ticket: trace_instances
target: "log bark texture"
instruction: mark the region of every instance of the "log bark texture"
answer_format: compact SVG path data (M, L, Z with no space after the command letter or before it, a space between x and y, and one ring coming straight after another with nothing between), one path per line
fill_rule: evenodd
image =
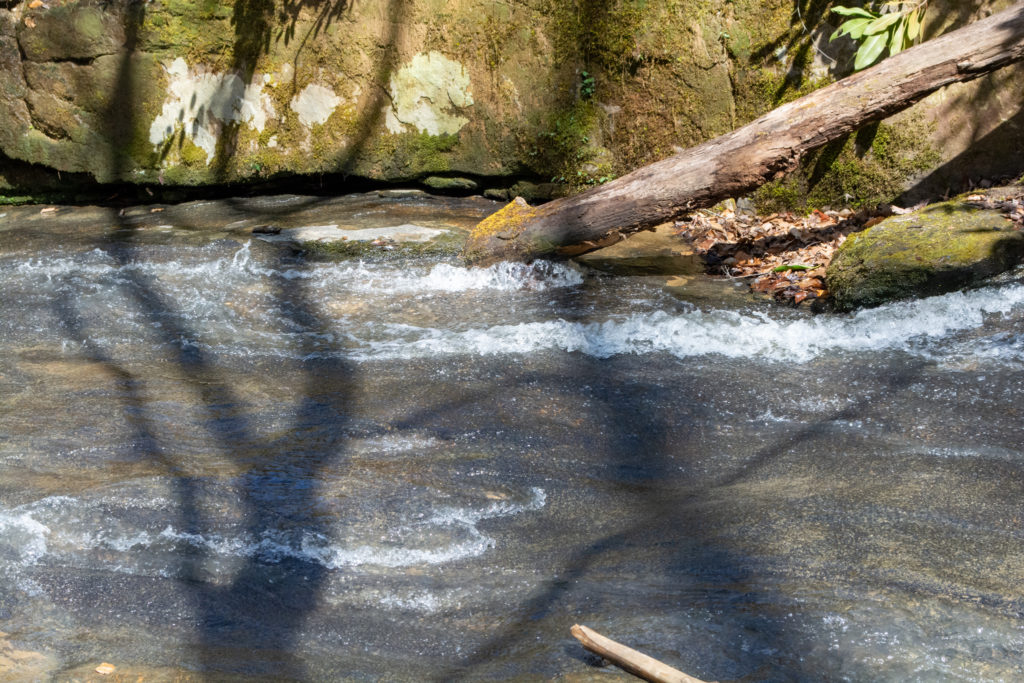
M583 625L574 625L571 629L572 635L588 650L608 660L620 668L644 680L654 683L705 683L699 679L690 676L660 661L608 638Z
M530 261L534 259L573 256L611 244L635 232L672 220L696 209L711 206L725 198L742 195L793 170L802 156L845 134L895 114L943 86L976 78L1024 58L1024 2L1019 2L1008 9L883 60L878 65L852 75L780 107L738 129L575 196L560 199L535 208L518 199L476 226L467 243L463 256L468 262L483 265L501 260Z

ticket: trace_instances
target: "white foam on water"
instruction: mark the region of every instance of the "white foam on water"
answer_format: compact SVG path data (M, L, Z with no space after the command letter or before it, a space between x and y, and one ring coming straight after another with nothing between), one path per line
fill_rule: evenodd
M517 291L521 290L540 291L556 288L572 287L582 284L584 278L580 270L568 264L543 262L539 261L529 264L501 262L485 268L470 268L441 264L434 266L426 276L417 281L409 283L414 290L426 290L452 292L472 290L489 289L503 291Z
M567 263L553 263L541 261L530 264L502 262L483 268L464 267L447 264L436 264L428 269L414 264L399 265L383 262L344 261L335 263L310 264L303 268L277 268L264 265L252 257L250 241L239 248L231 258L221 258L208 264L187 268L175 267L179 274L209 274L211 269L221 272L229 271L258 277L312 280L319 289L330 290L339 295L345 292L371 293L378 296L402 293L456 292L476 290L513 291L543 291L556 288L577 286L583 282L583 273L576 267Z
M446 606L446 601L434 593L417 593L408 596L388 595L381 597L379 605L389 609L430 614L436 613Z
M434 527L462 532L463 538L438 547L388 547L363 545L355 547L342 547L332 543L322 536L308 536L303 539L301 559L312 559L331 569L368 565L392 568L411 566L421 564L440 564L478 556L496 546L496 540L479 530L478 523L487 519L512 516L525 512L539 510L546 504L546 494L541 488L531 488L531 499L524 503L505 501L493 503L482 509L460 508L444 508L417 525L420 529Z
M621 354L668 353L680 358L712 355L802 363L832 352L898 349L922 355L932 354L926 343L951 334L980 327L988 316L1018 313L1024 304L1024 286L1015 286L956 293L862 311L850 316L830 315L774 318L763 312L707 311L693 310L675 314L659 311L606 320L601 322L538 321L458 331L402 326L400 338L369 343L355 354L359 359L416 358L457 354L482 355L526 354L551 348L603 358Z
M481 532L477 526L481 520L512 516L525 512L541 509L546 504L546 496L542 489L532 488L530 500L524 503L501 501L480 509L464 508L444 508L418 523L393 530L399 541L396 545L341 545L325 534L304 532L297 542L293 536L278 530L266 530L258 539L182 532L168 526L159 535L159 540L183 542L217 555L252 557L268 562L278 562L288 558L317 563L329 569L365 566L396 568L425 564L442 564L480 555L496 545L495 539ZM424 547L420 544L420 537L438 535L446 542L440 545Z
M376 544L338 540L348 534L351 539L367 534L365 529L347 529L348 520L338 520L338 530L321 533L300 529L267 529L257 536L237 531L237 525L219 523L220 531L187 532L151 517L162 497L147 500L128 496L114 509L109 495L93 501L60 496L50 497L0 513L0 574L8 574L39 563L48 557L69 565L102 566L111 571L173 576L173 567L160 568L153 563L174 562L183 544L203 551L210 558L253 558L269 564L289 559L318 563L329 569L366 566L393 568L424 564L441 564L480 555L496 545L496 541L477 527L482 520L513 516L543 508L547 497L542 489L532 488L529 499L523 502L501 501L478 507L443 507L416 520L399 522ZM90 554L93 550L114 551L116 556ZM139 522L131 522L140 510L142 514ZM173 504L166 509L173 516ZM132 516L122 514L133 508Z
M1014 336L935 352L935 342L956 333L979 328L992 316L1020 315L1024 309L1024 285L1011 284L892 304L851 314L810 316L784 311L699 310L645 311L639 303L632 314L593 314L593 320L521 319L515 297L526 291L542 304L546 290L579 286L585 277L572 265L538 262L531 264L498 263L487 268L345 261L290 267L268 265L257 259L248 241L226 254L222 243L216 258L178 262L142 261L123 264L102 249L75 255L29 259L13 268L23 277L47 280L77 275L115 287L125 271L141 271L189 320L197 335L181 343L228 354L300 357L345 356L355 360L412 359L458 355L497 356L559 350L602 358L625 354L667 353L680 358L710 356L801 363L835 352L901 350L946 362L1003 361L1024 362L1024 342ZM294 321L279 310L277 281L304 280L316 301L387 301L397 295L442 298L464 292L486 292L494 302L441 304L468 307L462 319L444 329L412 324L398 310L375 303L338 316L319 315L330 327L323 339L294 328ZM165 344L146 315L131 313L136 304L127 290L118 296L103 289L89 300L88 306L107 306L122 326L135 320L137 334ZM509 323L471 328L474 304L495 311L508 310ZM528 315L542 315L535 306Z
M33 517L31 512L18 508L8 511L0 511L0 576L9 581L21 591L30 596L39 596L44 593L43 588L30 577L25 575L23 570L39 562L48 552L48 539L51 532L50 528Z
M47 553L47 539L50 534L50 528L36 520L31 513L20 509L16 509L8 512L0 512L0 556L4 562L22 566L33 564Z
M581 271L570 264L539 262L533 264L499 263L486 268L473 268L444 264L426 266L380 262L345 261L333 263L311 263L300 266L267 265L253 256L249 240L232 253L208 259L202 257L202 252L185 252L186 260L162 261L142 257L124 262L98 247L87 253L32 258L19 261L8 271L19 281L44 285L73 284L79 293L84 286L104 288L133 287L139 277L187 313L199 314L222 307L224 298L250 291L259 283L270 298L277 293L276 282L303 280L322 297L343 298L359 295L378 298L399 294L425 296L472 291L515 292L522 291L537 292L580 285L584 279ZM0 275L0 286L6 280Z

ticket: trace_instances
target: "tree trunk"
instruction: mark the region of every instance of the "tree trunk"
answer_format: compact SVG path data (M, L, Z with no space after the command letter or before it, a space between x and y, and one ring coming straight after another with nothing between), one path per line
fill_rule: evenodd
M849 132L903 110L944 85L975 78L1024 58L1024 1L1008 9L883 60L878 64L780 107L741 128L572 197L559 199L534 209L519 198L475 227L463 253L468 263L485 264L501 260L529 261L534 259L573 256L611 244L632 233L652 227L728 198L742 195L794 169L802 156Z

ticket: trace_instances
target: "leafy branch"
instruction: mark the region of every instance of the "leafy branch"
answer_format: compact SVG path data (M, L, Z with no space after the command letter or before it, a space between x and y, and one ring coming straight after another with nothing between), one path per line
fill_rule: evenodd
M841 16L848 17L832 35L830 41L844 35L861 42L855 57L854 66L855 70L861 70L876 63L886 51L891 56L911 46L921 38L921 31L924 14L927 8L928 0L918 0L914 2L883 2L877 11L860 7L835 6L831 11Z

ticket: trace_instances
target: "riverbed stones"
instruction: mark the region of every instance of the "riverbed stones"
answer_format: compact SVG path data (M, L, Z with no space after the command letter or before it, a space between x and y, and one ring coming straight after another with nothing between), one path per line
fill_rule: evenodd
M826 272L826 282L835 308L842 310L873 306L900 299L941 294L979 283L1019 264L1024 256L1024 235L999 211L981 208L962 198L933 205L910 214L892 216L865 231L851 235L838 249Z
M431 242L449 233L449 230L413 224L406 224L375 228L347 229L334 224L278 229L277 233L265 234L256 234L259 238L268 241L295 242L301 243L310 242L330 243L343 241L356 242L417 243Z

